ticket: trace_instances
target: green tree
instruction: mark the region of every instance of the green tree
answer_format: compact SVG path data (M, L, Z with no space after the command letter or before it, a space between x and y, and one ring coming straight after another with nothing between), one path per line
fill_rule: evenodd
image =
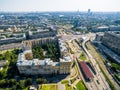
M12 88L12 90L17 90L17 89L16 85L13 85Z
M14 79L10 79L9 81L9 85L12 86L17 84L17 81Z
M6 77L7 76L7 72L6 69L2 69L4 70L0 71L0 79L2 79Z
M42 80L43 79L39 78L37 79L36 80L37 85L38 84L42 84Z
M0 60L5 60L5 58L4 54L0 54Z
M1 79L3 80L0 80L0 88L6 87L7 83L5 79Z
M32 84L32 80L33 79L30 78L26 79L25 84L25 86L33 85Z
M20 80L19 83L20 89L26 88L25 87L25 80Z
M42 79L42 83L44 84L48 82L47 81L46 79Z
M11 59L11 55L10 51L7 51L5 54L5 59L10 61Z

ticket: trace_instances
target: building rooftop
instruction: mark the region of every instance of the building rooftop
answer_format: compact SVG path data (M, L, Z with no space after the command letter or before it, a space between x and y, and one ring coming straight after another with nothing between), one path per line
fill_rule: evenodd
M25 54L30 53L33 51L31 50L25 50L24 52L19 54L17 64L17 66L22 66L27 65L25 66L29 65L27 66L38 65L47 65L56 66L60 66L60 62L68 62L71 62L72 61L70 55L66 54L68 55L63 55L62 59L61 57L60 60L61 61L59 62L52 62L54 61L49 58L46 58L42 60L36 59L32 59L28 60L25 58ZM67 52L67 49L65 44L63 40L61 39L59 39L59 42L60 52Z
M60 62L71 62L72 61L70 56L68 55L67 55L62 58L64 59L60 59Z
M91 72L88 67L84 61L83 61L79 63L81 64L80 65L87 79L93 78L93 76Z
M36 59L30 60L26 60L23 53L20 53L18 57L17 66L25 66L23 65L27 66L28 64L28 66L39 65L46 65L59 66L59 62L53 62L50 58L46 58L42 60Z
M108 54L107 55L114 59L114 60L120 64L120 57L115 53L109 49L105 46L101 44L99 44L99 45L104 52Z
M108 29L109 27L104 25L102 26L96 27L99 29Z
M6 60L0 60L0 67L1 67L5 66L8 61Z
M25 49L24 54L29 53L33 52L31 51L33 50L26 50Z
M59 39L59 43L60 51L63 52L67 52L67 49L65 44L62 39Z
M110 31L105 33L109 33L109 34L114 36L118 38L120 38L120 31Z

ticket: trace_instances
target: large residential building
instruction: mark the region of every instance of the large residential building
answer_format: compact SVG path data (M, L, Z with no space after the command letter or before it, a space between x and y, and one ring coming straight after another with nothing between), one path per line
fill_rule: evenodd
M96 26L92 27L92 31L95 32L99 32L112 31L120 31L120 25L115 26L117 25L113 25L105 26L107 25L103 25L101 26Z
M29 32L29 39L34 39L47 37L53 37L57 34L56 33L55 31L49 31L45 30L41 31L39 30L38 32L34 32L34 33L30 31Z
M55 37L50 37L48 38L42 38L33 40L23 41L23 47L22 47L24 51L22 52L24 53L20 53L18 57L17 65L18 69L21 74L30 75L35 75L42 74L40 75L47 74L68 74L70 73L71 63L71 58L67 52L68 51L64 42L62 41L64 40L58 39ZM26 53L28 55L29 53L30 57L32 54L31 46L32 47L36 45L40 45L48 43L57 43L57 42L59 43L60 53L61 55L59 59L59 62L52 62L54 61L49 58L44 58L43 60L35 59L34 59L31 57L31 60L29 57L29 61L26 57Z
M46 38L40 38L36 39L28 40L22 42L22 48L23 50L27 50L31 49L32 46L41 45L49 43L56 43L58 41L56 37L48 37Z
M109 48L115 52L120 55L120 32L105 32L103 38L102 39L102 43Z
M14 37L10 38L0 39L0 45L13 43L19 43L23 41L24 40L26 40L26 35L24 33L20 36L22 37Z
M12 43L12 44L0 45L0 51L6 50L13 49L21 48L22 44L20 43Z
M120 53L120 46L119 48L120 40L120 32L108 32L102 33L104 32L100 32L96 34L96 39L95 37L94 43L100 50L101 51L111 60L112 60L120 64L120 55L119 57Z

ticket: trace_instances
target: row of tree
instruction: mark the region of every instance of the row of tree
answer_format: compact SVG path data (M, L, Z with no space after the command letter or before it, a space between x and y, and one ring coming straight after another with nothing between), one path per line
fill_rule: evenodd
M16 81L16 79L5 80L5 79L0 80L0 88L3 89L4 87L4 89L8 88L14 90L19 89L19 90L24 88L30 85L32 85L32 80L33 79L29 78L25 80Z
M5 52L5 53L0 54L0 60L7 60L8 62L7 63L1 71L0 69L0 79L9 78L9 76L15 77L13 76L15 75L18 74L18 70L17 69L16 64L18 57L18 53L21 51L19 49L15 49L15 50ZM14 73L14 75L12 74Z
M25 79L27 80L21 80L17 81L16 79L12 79L8 80L4 79L0 80L0 90L2 89L6 89L6 88L10 90L10 89L13 90L17 90L15 89L20 90L21 90L31 85L32 85L32 79L30 78ZM37 85L38 84L43 84L48 82L46 81L48 80L39 78L37 79L36 80Z
M7 60L11 63L9 64L15 64L18 58L18 55L21 50L17 49L15 49L11 51L7 51L4 53L0 54L0 60Z

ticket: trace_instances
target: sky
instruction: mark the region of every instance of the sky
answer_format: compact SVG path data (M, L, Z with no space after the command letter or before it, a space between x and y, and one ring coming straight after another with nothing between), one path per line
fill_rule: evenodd
M88 11L86 10L91 9L91 11L109 11L107 12L116 11L120 11L120 0L0 0L0 11L13 12L25 12L29 11L27 12L36 11L79 11L77 10L82 11Z

